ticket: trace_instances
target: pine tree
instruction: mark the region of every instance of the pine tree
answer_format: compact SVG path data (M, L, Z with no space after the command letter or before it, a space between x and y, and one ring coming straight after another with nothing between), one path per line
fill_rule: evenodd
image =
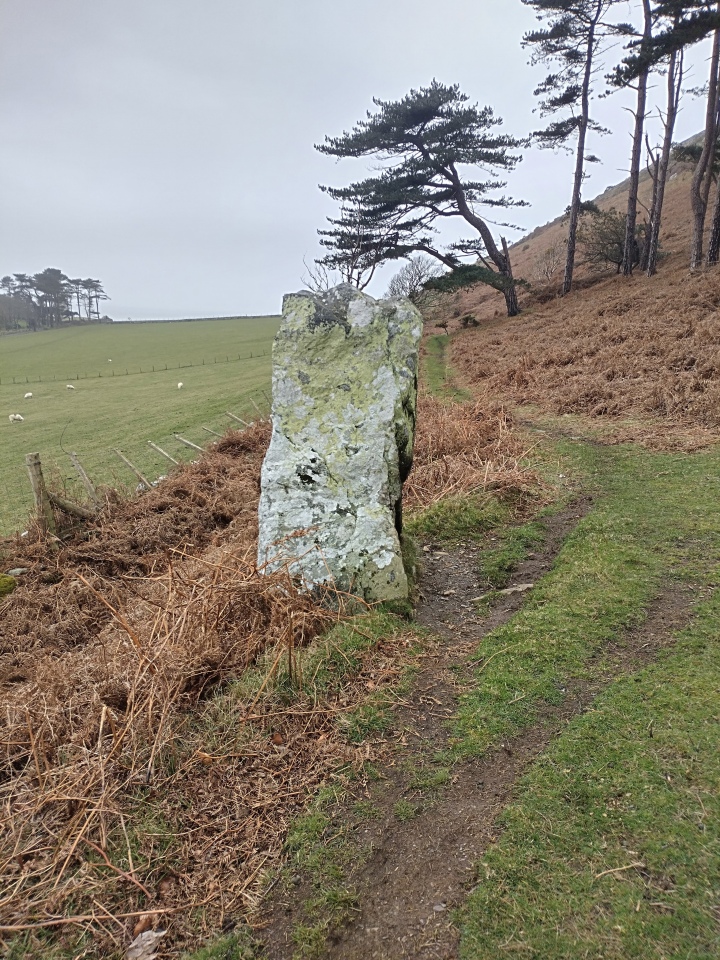
M713 35L713 43L711 56L706 107L706 118L703 144L699 160L695 169L691 185L691 204L693 216L693 230L691 246L691 268L698 268L702 265L704 229L711 184L711 173L714 163L718 133L718 112L720 105L720 28L715 28ZM715 8L720 14L720 2Z
M339 137L328 137L316 149L329 156L371 158L377 166L374 175L343 188L320 187L343 206L340 218L330 220L331 228L321 232L321 242L330 252L318 263L341 270L359 250L371 264L403 258L422 251L454 270L460 265L462 255L470 254L484 264L482 278L504 294L510 317L518 313L517 295L507 245L502 237L499 246L480 208L500 209L524 205L500 193L507 184L498 178L498 171L512 171L522 157L512 152L524 145L522 140L495 132L501 122L490 108L470 104L457 85L446 86L434 80L427 88L413 90L400 101L373 100L378 110ZM434 224L441 218L460 218L476 232L472 240L442 250L436 245Z
M32 280L36 293L37 301L40 307L42 322L52 327L59 325L68 313L68 306L71 294L68 285L68 277L57 268L46 268L45 270L33 276Z
M667 67L667 102L664 120L665 129L662 148L658 156L654 156L651 168L654 183L645 266L651 276L656 270L660 223L675 120L677 115L683 75L683 55L685 48L704 39L718 27L720 21L715 0L661 0L651 6L649 0L643 0L644 28L641 36L629 42L627 55L608 78L615 87L628 87L637 82L638 95L631 164L626 236L628 244L622 270L627 274L632 270L631 248L635 232L638 187L647 84L650 73L659 67Z
M603 41L609 36L632 33L632 26L608 22L607 15L620 0L521 0L525 4L533 8L539 20L546 23L546 28L526 33L522 45L532 49L531 62L551 65L553 70L534 92L540 99L541 116L566 114L544 129L534 133L534 137L541 147L556 149L576 137L576 159L569 219L566 264L562 292L566 294L571 290L575 259L578 225L582 201L581 195L586 163L596 161L596 157L586 154L587 132L608 133L590 117L590 104L592 96L592 82Z
M647 105L647 92L650 69L648 50L652 40L653 29L655 21L650 0L642 0L643 26L639 39L631 41L630 48L633 52L632 56L637 63L637 70L623 72L622 67L616 69L609 79L616 87L627 87L636 82L637 97L631 155L628 198L625 228L625 235L621 268L623 275L630 275L637 260L637 243L636 234L638 198L643 139Z

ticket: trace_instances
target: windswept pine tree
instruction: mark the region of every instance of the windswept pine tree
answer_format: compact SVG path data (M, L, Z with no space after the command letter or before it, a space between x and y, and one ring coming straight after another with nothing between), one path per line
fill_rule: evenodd
M541 147L556 149L576 137L576 161L569 215L567 250L563 292L567 294L571 290L575 258L578 226L582 200L581 192L586 163L596 161L596 157L585 152L588 132L608 132L590 117L593 78L598 66L597 59L606 37L632 33L632 26L610 22L607 17L620 0L521 0L525 4L534 9L539 20L546 25L541 29L527 33L522 44L532 50L531 62L548 64L552 70L534 92L540 99L541 116L563 115L533 135Z
M353 263L372 265L391 260L407 258L418 251L430 255L453 270L459 267L467 254L478 261L473 280L488 283L503 293L510 317L518 313L517 293L508 250L504 237L497 243L483 209L496 210L525 205L501 193L507 184L497 174L513 170L522 157L514 151L525 145L520 139L497 132L502 122L489 107L472 106L457 85L447 86L434 80L428 87L412 91L400 101L373 100L377 110L340 137L328 137L316 149L329 156L373 159L375 173L346 187L320 187L342 206L339 218L329 218L331 228L319 231L322 245L330 252L318 263L348 274ZM435 224L443 219L457 218L473 229L474 237L442 249L438 246Z

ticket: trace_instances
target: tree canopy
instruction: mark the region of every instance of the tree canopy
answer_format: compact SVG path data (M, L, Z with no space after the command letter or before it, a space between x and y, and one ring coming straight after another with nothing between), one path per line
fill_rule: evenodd
M318 262L347 276L361 255L369 265L425 252L454 270L466 255L481 260L491 283L504 293L510 315L518 310L509 256L502 240L499 246L485 217L479 213L479 207L494 210L524 205L502 193L507 184L499 175L514 169L522 157L516 152L525 142L497 131L502 123L490 107L473 106L457 85L446 86L435 80L427 87L412 91L399 101L373 100L377 109L339 137L328 137L316 147L323 154L337 157L370 158L377 164L373 175L344 187L320 187L342 206L339 218L329 218L330 228L320 231L321 243L329 252ZM439 246L435 225L442 218L458 218L474 229L473 238L444 247Z
M592 81L596 70L596 59L607 36L630 35L634 32L631 25L609 20L612 8L623 0L521 0L524 4L532 8L543 27L525 34L523 45L531 49L531 62L547 64L552 70L534 92L538 98L541 116L560 116L543 129L536 131L532 136L540 146L555 149L566 144L571 138L576 137L576 160L569 220L567 250L563 292L568 294L572 285L582 186L586 163L598 160L595 156L586 152L586 139L589 131L606 132L591 116Z
M638 79L645 70L652 70L665 63L672 54L700 42L720 26L720 14L715 0L662 0L652 5L651 14L653 26L652 36L648 38L634 37L627 45L627 53L621 62L614 67L608 77L610 84L619 87L628 86Z

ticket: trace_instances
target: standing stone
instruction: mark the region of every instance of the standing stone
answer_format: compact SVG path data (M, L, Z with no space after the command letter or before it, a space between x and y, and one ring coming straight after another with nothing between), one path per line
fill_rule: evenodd
M409 588L400 550L402 484L411 468L416 414L418 353L423 318L407 299L376 301L347 283L320 296L304 291L284 297L282 322L273 347L273 432L262 470L259 512L259 564L273 570L292 558L291 570L311 585L333 580L338 588L370 601L407 598Z

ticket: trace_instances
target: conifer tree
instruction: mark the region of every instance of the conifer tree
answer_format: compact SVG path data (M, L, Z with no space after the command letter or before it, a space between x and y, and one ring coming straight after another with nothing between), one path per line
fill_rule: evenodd
M632 41L630 45L638 65L637 71L624 71L617 67L610 79L613 84L619 87L626 87L636 83L637 98L632 146L623 256L620 268L625 276L630 275L637 260L637 244L636 235L638 198L643 139L647 105L647 92L650 69L648 54L648 48L652 40L654 21L651 0L642 0L643 28L639 40Z
M650 0L642 0L644 23L643 33L628 44L628 54L608 78L615 87L627 87L637 83L638 97L630 172L630 186L626 230L626 247L622 272L629 273L632 269L641 150L648 78L653 69L667 67L667 102L664 123L665 128L662 148L651 167L654 184L644 265L650 275L655 272L658 250L659 233L667 172L682 83L684 49L705 38L720 25L715 0L662 0L651 5Z
M577 240L577 231L582 201L581 195L586 163L596 161L596 157L585 154L588 131L607 132L589 116L593 77L597 68L597 58L606 37L632 32L632 26L610 23L606 18L619 0L521 0L525 4L534 9L539 20L547 25L524 36L523 45L532 50L531 63L546 63L553 69L534 92L540 99L540 111L542 116L565 115L533 135L540 146L555 149L563 146L576 137L576 159L571 202L569 208L568 240L563 293L571 291Z
M426 253L452 269L460 267L462 255L471 254L484 265L473 276L503 292L510 317L518 313L517 292L505 239L497 243L481 208L496 209L525 205L500 193L507 184L498 178L498 171L512 171L522 157L512 151L524 145L522 140L496 132L501 123L490 108L470 104L457 85L446 86L434 80L427 88L412 90L400 101L373 100L378 109L339 137L328 137L316 149L330 157L370 157L377 166L373 175L344 187L320 187L343 206L340 218L330 219L331 229L320 231L322 244L330 251L319 263L343 271L349 250L356 256L358 249L373 263L405 258L416 252ZM475 230L473 240L442 249L438 246L434 226L439 219L458 218Z

